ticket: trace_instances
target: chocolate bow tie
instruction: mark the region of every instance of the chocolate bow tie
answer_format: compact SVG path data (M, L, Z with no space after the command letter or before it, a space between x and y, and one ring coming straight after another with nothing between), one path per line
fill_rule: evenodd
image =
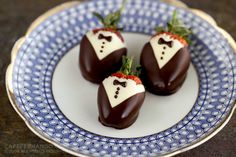
M166 41L162 38L160 38L158 42L158 44L162 45L166 45L171 48L172 48L173 45L173 41Z
M104 39L109 42L113 41L112 40L112 36L104 36L103 34L99 34L98 38L99 40Z
M127 86L127 82L121 82L117 80L114 80L113 85L117 86L118 85L123 86L121 87L126 87Z

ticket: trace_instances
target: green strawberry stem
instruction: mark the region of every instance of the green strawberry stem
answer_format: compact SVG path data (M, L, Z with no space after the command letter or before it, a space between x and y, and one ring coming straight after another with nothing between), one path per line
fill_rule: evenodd
M139 77L141 75L142 67L141 65L137 65L136 68L136 73L135 71L134 75Z
M167 27L166 28L164 27L157 27L156 29L157 33L169 32L173 34L175 34L186 40L189 44L190 42L190 41L189 37L191 33L192 33L190 29L186 28L184 24L178 19L177 11L175 10L173 13L172 19L167 23Z
M140 65L136 66L136 70L134 73L132 70L133 61L133 57L129 57L123 56L122 59L122 66L120 70L118 71L126 75L133 75L139 77L139 76L141 73L141 67Z
M100 14L96 12L93 12L93 15L97 17L99 21L103 24L105 28L108 28L116 30L123 30L118 28L118 23L120 20L122 11L124 10L125 5L127 1L128 0L123 0L122 3L122 5L120 9L113 13L111 13L105 17L104 17Z

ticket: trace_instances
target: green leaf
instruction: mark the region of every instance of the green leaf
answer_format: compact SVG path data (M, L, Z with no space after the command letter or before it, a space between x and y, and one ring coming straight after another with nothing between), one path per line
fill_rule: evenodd
M142 66L141 65L137 65L136 68L136 72L133 74L138 77L141 75L142 70Z
M156 31L157 33L161 33L165 31L164 28L159 26L160 27L156 27Z
M174 34L178 35L183 38L189 43L190 39L189 41L189 35L193 32L187 28L186 27L182 22L182 21L179 20L177 16L178 16L178 14L176 10L173 13L172 19L167 23L167 31Z
M123 56L122 59L122 66L120 70L118 71L126 75L133 75L138 76L142 73L141 72L142 69L140 65L136 66L136 71L134 72L132 71L133 61L133 57L131 57Z
M121 5L120 12L122 12L123 11L128 0L123 0L122 3L122 7Z
M110 26L112 15L113 17L113 14L109 14L109 16L108 14L104 21L105 27Z
M98 13L94 13L95 16L103 23L104 27L108 28L117 29L118 25L118 23L120 20L122 11L124 10L125 5L127 1L128 0L123 0L122 3L122 5L120 9L113 13L111 13L104 18L99 14Z
M133 71L131 71L132 68L133 58L129 58L125 56L123 56L122 59L122 66L120 70L120 72L124 73L126 75L131 75L129 74Z
M121 14L120 11L115 12L110 18L109 20L110 22L111 27L112 26L116 26L117 27L119 20L120 22L120 18Z
M104 19L102 15L96 12L93 12L93 15L98 18L98 19L102 24L106 24L104 22Z
M172 32L173 30L173 24L169 22L167 24L168 32Z

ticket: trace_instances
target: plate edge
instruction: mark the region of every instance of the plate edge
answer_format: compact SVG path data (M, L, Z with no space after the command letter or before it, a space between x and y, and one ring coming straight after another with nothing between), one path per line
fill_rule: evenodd
M79 154L76 152L72 150L68 150L68 149L58 144L44 135L38 131L37 130L32 124L27 121L24 115L20 110L18 107L16 100L15 102L16 99L13 93L12 79L13 69L14 62L17 55L17 53L19 49L24 42L27 37L38 25L49 17L65 9L65 8L69 8L77 4L78 4L82 3L77 1L71 1L73 2L69 2L63 3L47 11L34 20L29 27L26 32L25 36L22 37L17 40L14 45L11 51L11 60L6 70L5 81L7 94L11 104L14 109L24 122L29 129L30 131L43 140L53 145L57 148L72 155L80 157L90 157L83 154Z
M18 51L21 46L25 40L26 37L42 22L49 17L57 13L66 8L72 7L72 6L80 3L82 2L71 1L73 2L67 2L53 8L48 11L37 18L30 26L27 31L26 35L18 40L17 41L12 49L11 54L11 61L7 68L5 80L8 97L13 107L18 114L23 120L29 129L36 135L40 138L60 149L66 152L76 156L80 156L87 157L86 155L70 150L69 150L62 146L58 144L44 135L43 135L38 131L36 131L37 129L27 121L25 117L18 107L13 92L12 83L13 65ZM189 8L182 2L181 1L182 5L181 7L179 1L175 0L170 0L166 3L168 3L172 5L178 6L191 11L196 15L200 17L201 17L208 22L218 30L228 41L234 50L235 54L236 52L236 43L230 34L226 31L218 26L213 18L209 15L201 10ZM226 124L228 123L236 109L236 102L235 102L233 107L230 112L230 113L226 119L211 133L207 136L186 147L176 151L175 151L162 156L164 156L168 157L176 155L190 150L204 143L210 139L223 129Z

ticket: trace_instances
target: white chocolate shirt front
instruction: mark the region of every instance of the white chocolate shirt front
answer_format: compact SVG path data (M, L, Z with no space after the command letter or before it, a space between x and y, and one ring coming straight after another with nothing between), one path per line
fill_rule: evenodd
M114 76L110 76L103 81L103 85L105 89L107 95L112 108L116 107L124 101L133 96L139 93L145 92L145 89L143 85L141 84L137 85L135 81L129 79L119 78ZM114 84L114 81L118 81L127 85L124 88L122 85ZM117 93L118 90L118 95Z
M154 37L150 40L150 43L154 52L155 57L159 67L161 69L169 62L180 49L184 47L184 46L181 42L176 39L173 39L170 35L166 34L161 34ZM165 44L159 44L159 41L161 38L167 42L172 42L171 47Z
M100 60L104 59L104 58L113 52L122 48L125 48L126 46L118 36L114 33L107 31L100 31L96 33L95 33L92 31L91 31L86 34L86 35L88 39L93 47L98 58ZM106 37L111 37L111 41L110 42L105 39L99 39L99 36L100 34Z

